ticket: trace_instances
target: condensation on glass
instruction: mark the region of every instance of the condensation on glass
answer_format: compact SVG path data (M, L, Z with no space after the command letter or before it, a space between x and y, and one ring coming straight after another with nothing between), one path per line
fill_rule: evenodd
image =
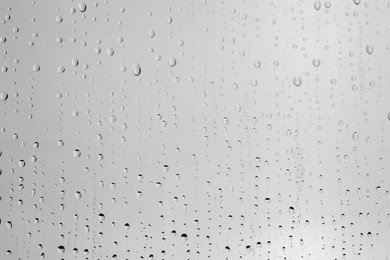
M365 259L389 259L390 223L390 104L390 1L338 1L289 1L171 0L165 1L143 0L68 1L38 0L23 1L1 0L0 8L0 259L130 259Z

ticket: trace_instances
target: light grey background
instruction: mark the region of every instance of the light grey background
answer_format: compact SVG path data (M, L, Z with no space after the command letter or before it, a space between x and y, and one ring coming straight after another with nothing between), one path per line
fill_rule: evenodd
M390 235L389 194L390 176L390 75L390 1L378 1L226 1L153 1L21 1L1 0L0 5L0 39L1 59L0 100L0 259L388 259Z

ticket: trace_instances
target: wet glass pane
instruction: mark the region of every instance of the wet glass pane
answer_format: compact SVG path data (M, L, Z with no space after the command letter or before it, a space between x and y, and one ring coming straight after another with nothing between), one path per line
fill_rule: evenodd
M165 260L188 259L325 259L389 259L390 223L390 75L390 1L248 0L241 1L225 0L104 0L88 1L38 0L32 1L0 0L0 260L55 259Z

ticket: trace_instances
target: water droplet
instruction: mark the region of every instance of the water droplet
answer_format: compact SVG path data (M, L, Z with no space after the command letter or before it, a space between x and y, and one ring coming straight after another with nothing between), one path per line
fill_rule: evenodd
M294 85L298 87L299 86L302 84L302 81L300 77L294 77L293 81Z
M65 247L61 245L62 246L58 246L58 252L61 253L61 254L65 252Z
M115 123L116 121L116 116L114 115L110 115L109 118L109 122L111 123Z
M71 61L71 63L73 67L77 67L79 63L78 59L77 58L73 58Z
M40 66L38 65L33 65L32 69L33 69L34 72L36 72L40 71Z
M314 7L316 10L320 10L321 6L321 2L317 0L314 2Z
M135 76L139 76L141 73L141 66L137 63L138 64L133 64L132 69L132 71Z
M82 3L79 3L78 7L80 12L85 12L87 8L87 6L85 2L80 2Z
M109 49L108 47L106 51L107 55L112 56L113 56L114 52L114 50L111 46Z
M5 92L1 92L0 95L0 100L2 101L6 101L8 98L8 94Z
M374 49L373 45L371 45L367 44L366 47L366 51L368 54L372 54L374 50Z
M355 131L352 135L353 140L356 141L359 139L359 134L356 132Z
M169 65L169 66L174 67L175 66L177 62L175 58L174 57L170 57L168 61Z
M153 30L149 30L148 35L150 38L154 38L155 36L155 31Z
M353 2L355 5L359 5L361 1L362 0L353 0Z
M313 66L315 67L319 67L321 62L320 63L320 59L316 58L315 57L312 61Z
M23 167L25 167L26 163L24 160L19 160L18 165L18 166L22 168Z
M105 215L102 213L101 212L98 216L99 223L100 222L101 222L105 220Z
M76 199L80 199L82 196L82 195L80 191L76 191L75 196Z
M79 149L75 149L73 153L73 156L77 158L81 156L81 153Z
M64 73L65 71L65 67L61 66L60 65L57 69L57 72L60 73Z
M187 241L188 239L188 235L184 233L181 235L181 238L184 240L182 241Z

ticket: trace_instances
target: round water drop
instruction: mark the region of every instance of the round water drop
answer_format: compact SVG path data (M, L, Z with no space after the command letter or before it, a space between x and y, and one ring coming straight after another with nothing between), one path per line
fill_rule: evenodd
M18 162L18 166L21 167L25 167L26 164L24 160L21 160Z
M108 47L106 51L107 55L112 56L113 56L114 52L114 49L110 47L109 49Z
M313 66L315 67L319 67L321 62L320 63L320 59L316 58L315 57L312 61Z
M82 196L82 195L80 191L76 191L75 196L76 199L80 199Z
M320 10L321 6L321 2L317 0L314 2L314 7L316 10Z
M390 122L390 112L388 112L387 117Z
M128 224L127 222L124 226L125 231L126 230L129 230L130 228L129 222Z
M85 12L87 8L87 6L85 2L80 2L82 3L79 3L78 7L80 12Z
M175 58L174 57L170 57L168 61L169 65L169 66L174 67L175 66L177 62Z
M61 253L61 254L65 252L65 247L61 245L62 246L58 246L58 252Z
M326 1L324 4L326 8L330 8L331 6L331 2L330 1Z
M65 71L65 67L64 66L60 66L57 68L57 72L60 73L64 73Z
M115 123L116 121L116 116L114 115L110 115L109 118L109 122L111 123Z
M73 58L71 61L71 63L73 67L77 67L79 63L78 59L77 58Z
M58 23L62 23L63 19L61 16L57 16L56 19L57 24Z
M141 66L137 63L138 64L133 64L132 69L132 71L135 76L139 76L141 73Z
M251 79L251 85L252 87L256 87L258 83L256 79Z
M367 44L366 47L366 51L368 54L372 54L374 50L374 49L373 45L371 45Z
M355 5L359 5L361 1L362 0L353 0L353 2Z
M188 239L188 235L184 233L181 235L181 237L185 243Z
M0 95L0 100L2 101L6 101L8 98L8 94L5 92L1 92Z
M257 61L254 61L254 67L256 68L260 68L261 66L261 62L259 60L255 60Z
M155 36L155 31L153 30L149 30L148 35L150 38L154 38Z
M359 139L359 134L356 132L355 131L352 135L353 140L356 141Z
M79 149L75 149L73 153L73 156L76 157L76 158L81 156L81 153Z
M105 220L105 215L102 213L101 212L98 216L99 223L100 222L101 222Z
M223 123L224 125L228 125L229 121L230 120L226 117L223 118Z
M32 69L33 69L34 72L36 72L40 71L40 66L38 65L33 65Z
M300 77L294 77L293 81L294 85L298 87L299 86L302 84L302 81Z

